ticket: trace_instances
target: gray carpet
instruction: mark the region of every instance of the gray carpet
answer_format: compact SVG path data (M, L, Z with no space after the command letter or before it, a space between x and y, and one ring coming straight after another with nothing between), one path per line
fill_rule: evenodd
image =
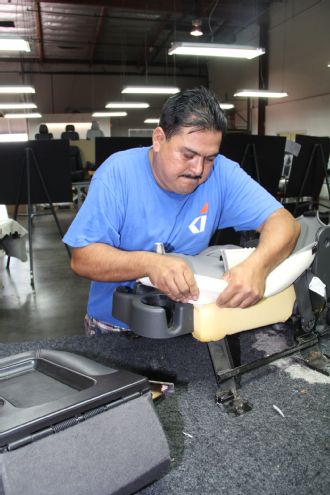
M328 495L330 491L330 378L311 370L304 365L298 354L243 375L241 382L241 395L253 404L252 411L240 417L229 416L215 404L216 381L206 345L195 341L190 335L169 340L154 340L123 335L109 335L90 338L80 336L32 342L0 345L0 357L36 348L48 348L65 350L77 353L113 367L129 369L154 379L161 379L175 382L175 393L155 405L169 442L171 454L171 470L166 476L139 492L144 495L175 494L278 495ZM285 340L282 333L270 329L241 334L241 345L244 356L256 356L275 351ZM323 350L330 354L330 341L323 339ZM274 404L283 412L284 417L274 409Z

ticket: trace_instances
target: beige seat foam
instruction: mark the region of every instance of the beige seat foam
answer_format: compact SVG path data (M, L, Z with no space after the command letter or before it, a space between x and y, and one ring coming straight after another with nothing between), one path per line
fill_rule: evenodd
M296 298L293 284L284 290L272 296L263 299L253 306L246 308L219 308L215 304L195 305L194 310L194 328L193 335L198 341L206 342L219 340L228 335L257 328L263 326L286 321L292 315L293 307Z

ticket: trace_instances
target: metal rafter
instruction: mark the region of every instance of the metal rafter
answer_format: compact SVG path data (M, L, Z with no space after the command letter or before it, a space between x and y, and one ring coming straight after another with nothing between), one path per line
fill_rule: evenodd
M106 12L106 8L102 6L101 10L97 25L96 34L93 47L92 48L90 63L93 64L95 56L96 49L102 33L104 25L104 21Z
M44 62L44 44L43 35L42 22L40 5L40 1L35 1L35 17L36 23L37 39L37 43L39 54L39 62L42 63Z

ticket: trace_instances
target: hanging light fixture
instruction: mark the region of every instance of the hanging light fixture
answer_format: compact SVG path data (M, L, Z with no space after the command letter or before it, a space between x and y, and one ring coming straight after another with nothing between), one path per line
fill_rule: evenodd
M180 91L181 90L177 87L163 86L125 86L121 92L123 94L130 94L128 93L137 94L174 94Z
M149 108L150 104L142 102L109 102L111 103L107 103L105 108L116 109L142 109Z
M0 103L0 110L15 109L33 109L37 108L37 105L34 103Z
M223 44L207 43L174 42L168 52L169 55L186 55L201 56L218 57L235 58L252 59L264 54L265 52L264 48L257 47Z
M36 112L32 112L30 113L7 113L3 116L6 118L13 119L19 119L26 118L24 119L37 118L41 118L42 116L40 113Z
M245 89L241 90L238 90L235 94L234 92L234 97L247 97L266 98L281 98L286 97L289 95L285 92L281 92L268 90L258 90Z
M30 93L35 93L35 89L33 87L29 86L21 85L23 86L0 86L0 93L3 94L11 94Z
M22 39L8 38L0 38L0 50L3 51L19 51L30 52L30 48L29 44L26 40Z
M202 28L202 22L200 19L196 19L192 21L192 29L190 33L190 35L197 37L201 36L203 35Z
M220 103L220 108L223 110L229 110L234 108L234 105L231 103Z
M159 118L148 118L144 120L144 123L149 124L158 124L159 122Z
M127 112L122 112L118 111L120 112L94 112L92 115L92 117L125 117L127 116Z

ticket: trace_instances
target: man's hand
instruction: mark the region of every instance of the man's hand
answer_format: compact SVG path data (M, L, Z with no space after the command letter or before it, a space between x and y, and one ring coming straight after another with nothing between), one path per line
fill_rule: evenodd
M263 296L265 285L265 275L261 272L254 269L246 263L242 263L227 271L222 278L227 281L228 285L225 290L221 293L216 302L217 306L222 307L230 307L232 308L237 307L244 308L256 304Z
M184 303L188 302L190 300L197 300L199 296L199 291L192 271L183 259L175 256L157 255L150 267L148 275L153 285L170 297L172 300Z
M228 282L228 286L217 299L217 305L220 307L237 307L244 308L255 304L263 297L265 286L266 277L272 270L292 252L300 232L300 228L299 224L288 211L283 208L275 211L267 219L257 230L260 234L259 242L257 247L253 252L245 261L234 267L224 274L223 278Z

